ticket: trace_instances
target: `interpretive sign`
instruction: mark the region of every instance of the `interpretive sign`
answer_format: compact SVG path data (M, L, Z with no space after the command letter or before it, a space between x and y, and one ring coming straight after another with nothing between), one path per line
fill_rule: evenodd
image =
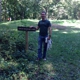
M28 31L36 31L36 28L34 27L30 27L18 26L18 30L21 31L25 31L26 33L26 38L25 36L26 40L26 50L28 50Z

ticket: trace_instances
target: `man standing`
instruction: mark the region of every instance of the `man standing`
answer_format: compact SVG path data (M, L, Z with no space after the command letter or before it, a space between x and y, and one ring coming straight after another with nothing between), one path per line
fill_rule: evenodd
M47 45L46 38L48 41L51 37L51 25L50 21L46 19L46 12L45 11L41 12L41 18L43 19L38 22L38 26L36 28L37 31L39 28L39 32L38 45L38 60L42 60L40 59L46 60L46 55L47 49Z

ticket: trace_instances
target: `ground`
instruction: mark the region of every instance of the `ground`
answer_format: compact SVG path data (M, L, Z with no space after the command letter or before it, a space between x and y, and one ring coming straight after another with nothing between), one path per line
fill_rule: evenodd
M47 53L47 59L46 61L42 60L40 61L36 61L37 53L37 46L38 48L37 42L38 32L30 32L29 35L29 51L25 52L24 51L24 46L23 42L25 41L25 32L20 32L16 30L18 25L23 24L29 26L32 24L36 25L34 20L30 21L31 20L23 20L21 23L21 21L2 23L0 26L2 32L0 32L0 39L1 39L3 43L0 43L0 51L1 49L0 56L0 80L80 80L80 28L79 26L80 22L78 21L74 22L73 20L69 21L67 21L66 20L65 25L63 21L57 21L53 22L52 27L53 28L52 33L52 38L51 38L53 42L52 43L52 47ZM14 53L12 55L13 49L15 52L15 45L17 44L21 50L20 51L18 50ZM9 45L6 44L6 41L8 41ZM61 23L62 24L57 24L57 22ZM8 30L7 28L8 26ZM16 44L15 42L16 40ZM7 48L8 46L9 48ZM70 22L72 23L69 23ZM9 46L10 44L10 47Z

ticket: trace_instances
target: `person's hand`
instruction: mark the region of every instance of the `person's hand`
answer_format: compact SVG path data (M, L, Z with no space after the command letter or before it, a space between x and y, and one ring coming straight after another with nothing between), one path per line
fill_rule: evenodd
M33 28L33 26L30 26L30 28Z
M36 30L36 27L32 26L30 26L30 29Z
M47 39L50 40L50 39L49 35Z
M49 35L47 39L50 40L51 39L51 35Z

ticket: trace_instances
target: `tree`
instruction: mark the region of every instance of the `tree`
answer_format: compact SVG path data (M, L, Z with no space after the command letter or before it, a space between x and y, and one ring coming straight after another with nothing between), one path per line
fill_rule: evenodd
M2 8L1 1L3 0L0 0L0 20L1 22L1 18Z
M40 18L39 15L42 10L45 10L47 13L47 18L56 19L79 19L80 14L79 9L80 11L80 1L68 0L11 0L13 1L9 0L2 0L2 5L3 13L2 11L3 20L7 20L8 17L11 17L13 21L14 20L23 19L27 18L34 19L38 19Z

